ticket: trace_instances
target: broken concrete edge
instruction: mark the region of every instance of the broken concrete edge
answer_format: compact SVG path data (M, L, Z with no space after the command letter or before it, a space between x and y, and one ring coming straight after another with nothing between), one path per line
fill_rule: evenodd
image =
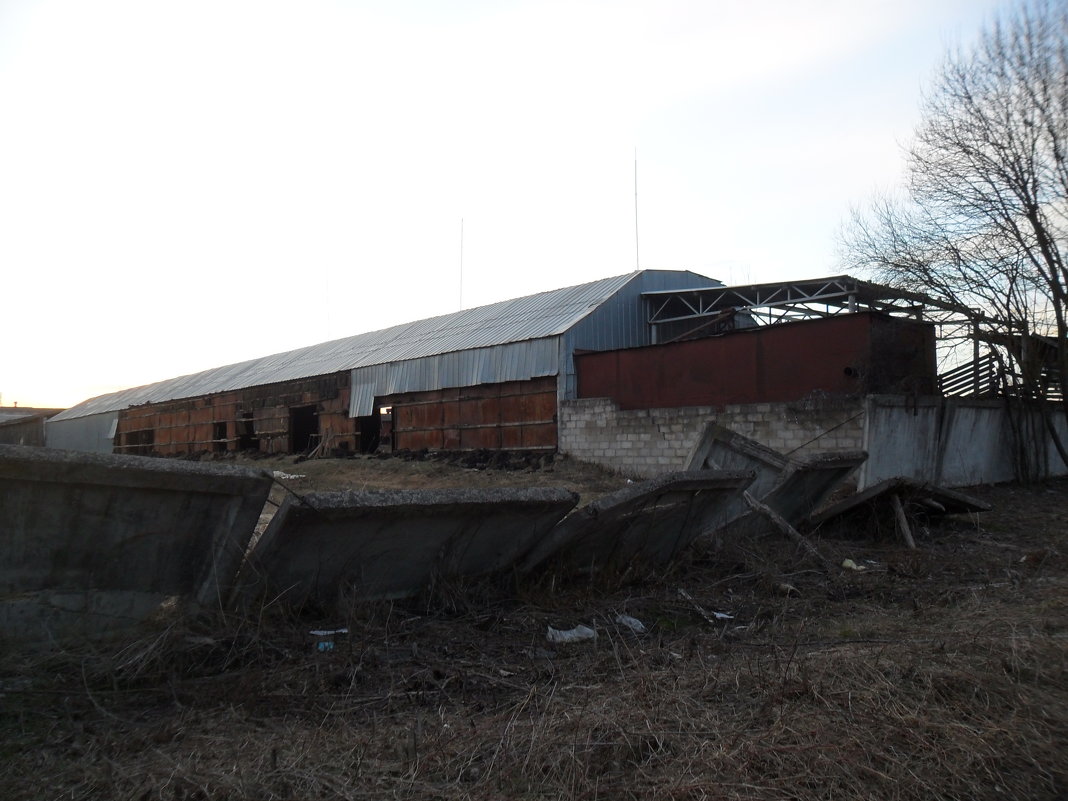
M263 482L268 488L273 478L266 470L230 465L175 460L156 457L95 453L16 445L0 445L0 479L112 486L120 487L161 486L180 491L194 491L218 494L240 494L247 485Z
M710 421L705 426L691 450L684 464L687 471L706 469L706 463L714 447L717 442L761 464L776 470L785 469L789 463L788 457L754 440L716 423ZM707 465L707 468L716 469L716 465Z
M939 502L943 500L949 502L945 514L958 514L974 512L990 511L992 507L987 503L964 493L907 477L900 476L887 479L826 508L811 516L807 522L810 527L817 526L846 514L868 503L878 502L882 497L900 493L909 496L927 496Z
M755 474L750 471L704 469L666 473L645 481L637 482L614 492L604 495L572 513L562 524L574 516L585 515L591 517L601 517L607 514L618 514L625 511L632 503L646 496L681 491L694 491L716 489L731 489L743 485L748 486Z
M570 547L592 520L607 520L626 514L645 499L672 492L711 490L742 490L754 480L755 474L750 471L695 470L667 473L645 481L638 482L601 497L581 508L575 510L558 524L541 543L536 544L517 564L517 571L521 574L531 573Z
M414 510L430 510L443 506L471 508L488 505L511 504L577 503L577 494L563 488L497 488L493 489L444 489L432 490L414 489L347 491L323 493L304 493L290 506L293 512L305 511L329 516L333 513L349 514L355 509L383 510L402 507Z
M862 450L854 450L850 451L830 451L817 453L803 458L787 457L791 462L789 469L793 471L801 469L817 470L849 467L855 469L861 466L868 458L869 454Z

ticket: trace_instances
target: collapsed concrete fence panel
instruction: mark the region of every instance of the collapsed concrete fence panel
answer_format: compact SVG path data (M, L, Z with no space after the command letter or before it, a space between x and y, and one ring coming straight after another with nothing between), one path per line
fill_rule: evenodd
M858 451L823 453L801 459L779 453L756 441L714 423L708 423L693 447L687 461L692 470L706 467L753 471L756 477L747 491L793 526L799 525L810 515L865 462L868 454ZM759 515L746 509L729 526L729 533L735 535L752 534L768 525Z
M502 489L493 491L471 490L403 490L310 494L286 499L251 554L244 597L278 599L290 606L312 605L333 609L347 601L389 599L413 596L432 586L435 581L480 577L507 570L577 504L577 495L562 489Z
M665 565L700 535L713 531L734 515L742 492L754 478L753 472L698 470L665 474L655 479L639 482L603 497L571 514L521 562L520 572L529 572L549 561L562 569L583 570L624 565L637 560L653 565Z
M0 446L0 616L5 636L22 639L92 633L131 623L151 612L164 598L181 595L205 606L226 604L250 537L269 493L272 478L266 472L226 466L14 446Z

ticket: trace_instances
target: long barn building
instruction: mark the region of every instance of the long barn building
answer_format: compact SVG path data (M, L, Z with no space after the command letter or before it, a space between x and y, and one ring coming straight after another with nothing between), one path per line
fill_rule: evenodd
M304 452L321 444L325 450L371 451L389 437L392 449L556 448L558 400L576 397L575 354L651 344L642 293L723 286L718 281L686 271L646 270L461 311L184 376L87 400L54 417L48 424L48 446L92 451L171 455L194 452L256 449L265 452ZM382 409L392 412L383 426Z
M934 327L923 322L913 299L902 305L896 291L843 276L788 283L730 287L691 272L646 270L441 316L206 371L91 399L53 417L45 426L48 446L80 450L165 455L256 450L267 453L336 453L386 450L561 449L615 466L648 469L679 462L687 444L667 445L667 439L690 436L713 411L737 406L738 422L751 422L754 414L768 416L770 407L752 410L746 404L793 403L806 398L854 406L867 394L904 392L917 397L936 393ZM773 412L767 437L773 446L807 414L812 429L823 419L793 408ZM589 421L590 399L604 399L619 415L604 407ZM624 428L623 419L643 427L639 434ZM655 423L643 410L663 410ZM625 417L638 409L639 420Z

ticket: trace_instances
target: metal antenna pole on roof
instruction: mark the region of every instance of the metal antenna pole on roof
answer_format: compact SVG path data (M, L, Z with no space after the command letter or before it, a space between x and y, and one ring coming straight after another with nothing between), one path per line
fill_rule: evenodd
M639 249L638 230L638 200L637 177L637 166L636 147L634 153L634 197L635 219L635 242L636 264L636 271L640 269Z
M462 310L463 306L463 297L462 293L463 285L463 232L464 222L462 217L461 219L460 236L460 263L459 286L459 309Z

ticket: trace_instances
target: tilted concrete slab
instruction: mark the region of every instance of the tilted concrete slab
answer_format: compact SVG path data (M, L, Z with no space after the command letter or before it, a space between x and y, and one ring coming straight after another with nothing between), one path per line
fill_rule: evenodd
M748 490L753 497L762 498L780 481L782 474L791 464L791 459L756 441L710 421L705 427L690 452L685 464L687 470L713 469L751 471L756 475Z
M232 466L17 446L0 446L0 619L12 623L7 634L27 638L76 630L95 631L94 616L121 624L140 617L163 597L184 596L203 604L219 605L228 599L246 547L272 484L267 473ZM41 615L31 613L36 602ZM82 614L85 626L75 623Z
M562 489L502 489L498 490L404 490L307 494L301 499L287 498L250 556L248 591L295 606L307 603L328 607L344 601L400 598L418 594L439 579L479 577L507 570L577 504L577 495Z
M976 513L990 510L991 506L985 502L961 492L905 477L898 477L885 480L854 495L828 507L810 518L811 526L841 522L862 523L867 519L875 518L893 521L892 496L898 495L906 511L914 515L933 517L950 514Z
M716 424L709 423L691 452L688 463L694 470L703 467L753 471L757 476L747 491L755 498L771 508L792 525L798 526L822 504L868 457L863 451L829 452L802 459L781 454L751 439ZM751 511L743 504L737 504L735 518L723 529L735 534L766 526L762 518Z
M710 470L671 473L637 483L605 496L574 512L560 523L548 538L537 545L520 564L520 572L529 572L550 559L554 564L580 570L622 565L634 560L641 560L656 565L667 563L700 535L718 527L741 493L753 480L752 472Z

